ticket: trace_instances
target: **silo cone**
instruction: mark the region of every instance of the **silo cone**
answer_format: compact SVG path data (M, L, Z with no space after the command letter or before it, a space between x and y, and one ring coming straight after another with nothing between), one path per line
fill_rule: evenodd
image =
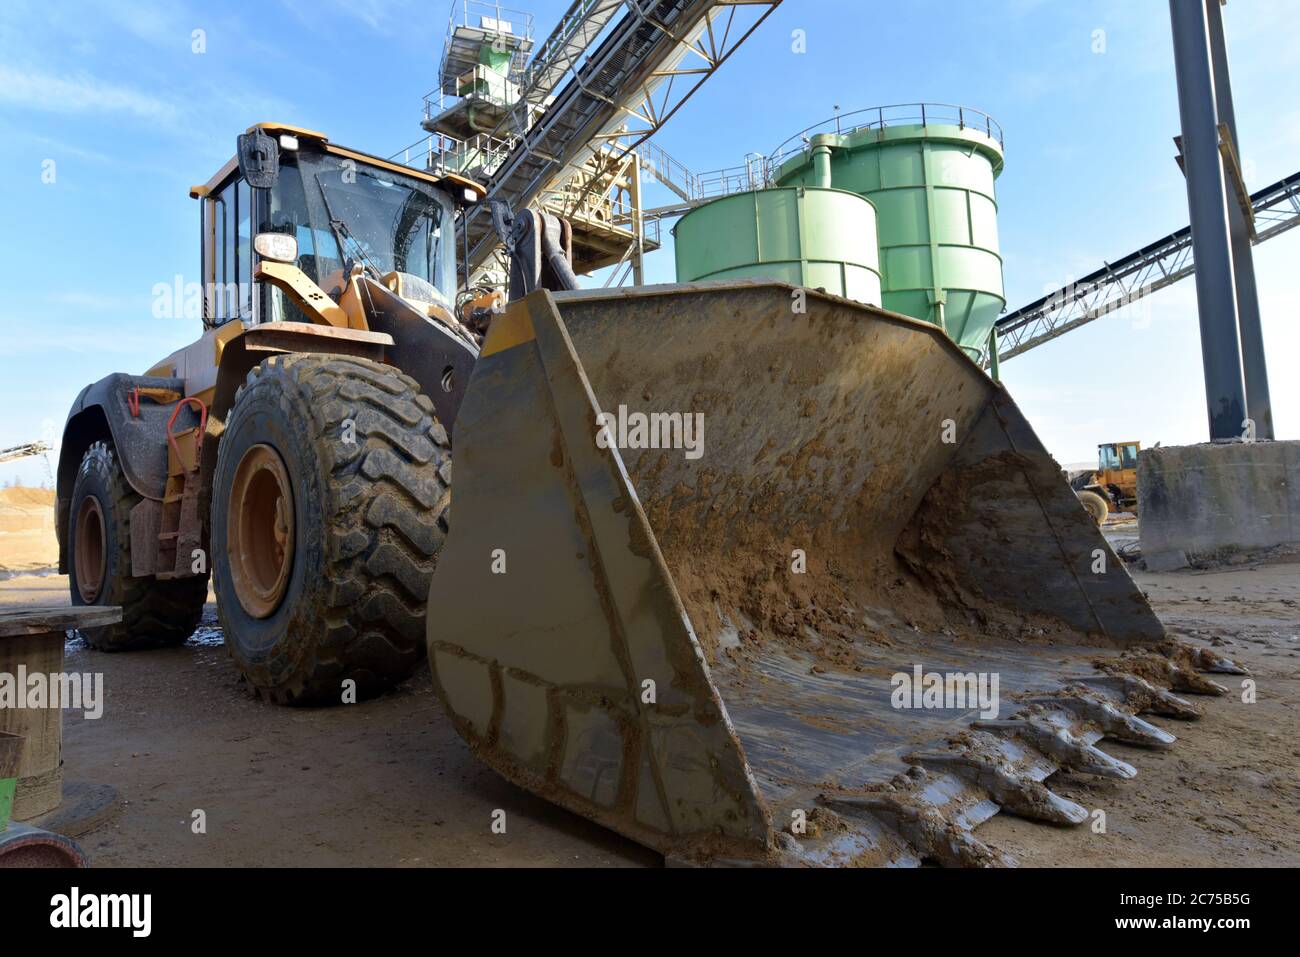
M1167 693L1125 675L1093 676L1097 655L1158 642L1162 626L1008 395L933 325L848 300L794 288L777 282L747 280L632 289L534 293L510 306L490 328L453 431L454 476L449 536L432 581L427 638L436 694L474 752L509 780L675 859L790 864L1000 863L1006 859L970 831L1001 808L1058 823L1078 824L1087 813L1041 784L1064 763L1121 778L1135 769L1095 748L1103 734L1158 747L1174 738L1129 713L1140 707L1178 707ZM902 695L897 683L923 671L986 677L997 701ZM1032 706L1009 696L1035 693Z

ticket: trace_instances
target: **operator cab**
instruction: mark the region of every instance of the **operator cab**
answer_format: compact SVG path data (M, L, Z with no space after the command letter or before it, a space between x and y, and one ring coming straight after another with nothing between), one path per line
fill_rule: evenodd
M1136 442L1122 442L1099 445L1099 471L1103 471L1123 469L1135 469L1140 443Z
M349 269L360 264L374 279L393 272L401 273L403 294L451 310L456 288L455 222L456 205L477 200L481 187L458 177L440 176L330 144L323 134L266 122L251 128L240 140L240 150L207 185L193 187L190 194L201 201L203 324L211 328L239 318L245 325L276 321L310 321L280 289L253 280L261 257L292 263L336 301L345 289ZM277 241L276 236L292 237L293 242Z

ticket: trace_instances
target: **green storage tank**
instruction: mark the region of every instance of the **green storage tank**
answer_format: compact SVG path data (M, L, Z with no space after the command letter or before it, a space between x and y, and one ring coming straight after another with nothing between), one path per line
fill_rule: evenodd
M841 190L796 186L735 193L695 208L682 217L673 230L678 282L756 277L771 278L806 288L822 288L831 293L874 305L881 305L881 284L875 210L871 202L858 194Z
M950 121L942 109L932 110L944 118L897 124L881 121L841 133L812 135L806 148L777 167L772 176L778 185L830 186L870 198L877 210L884 308L938 324L972 357L978 358L1005 303L1001 258L998 245L994 181L1004 167L1000 130L982 113L962 109Z

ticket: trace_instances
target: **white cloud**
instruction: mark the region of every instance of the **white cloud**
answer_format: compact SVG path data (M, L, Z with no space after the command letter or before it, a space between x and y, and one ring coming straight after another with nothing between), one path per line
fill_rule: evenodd
M333 14L349 17L358 21L375 33L381 35L395 35L409 33L416 17L425 16L423 9L406 2L394 2L383 0L313 0L309 3L302 0L282 0L284 7L296 18L313 29L323 29L326 25L322 23L321 8L325 7Z
M72 306L85 310L105 311L109 310L142 309L146 310L150 308L151 300L149 296L111 296L95 293L72 291L52 292L46 297L48 301L58 304Z
M34 334L24 328L21 335L6 336L0 343L0 356L43 355L49 356L66 353L100 355L124 355L143 356L156 359L167 352L159 346L161 336L154 334L128 334L115 329L110 336L103 329L91 330L80 328L68 328L56 334L42 333Z
M107 19L141 40L155 46L166 49L189 50L191 41L191 29L175 15L177 11L174 5L145 4L137 0L96 0L95 9Z
M176 119L178 111L173 103L138 90L105 82L87 73L57 74L21 70L10 66L0 65L0 103L44 112L63 113L126 113L146 120L171 121Z
M49 148L54 156L68 155L91 162L112 164L116 162L113 158L102 152L68 144L64 141L34 133L27 130L0 124L0 135L12 141L20 140L35 143Z

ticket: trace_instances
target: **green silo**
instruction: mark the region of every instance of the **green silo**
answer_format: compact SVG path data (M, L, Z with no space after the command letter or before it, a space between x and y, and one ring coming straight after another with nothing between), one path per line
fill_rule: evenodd
M875 210L870 201L854 193L841 190L795 186L784 188L762 189L728 195L691 210L673 228L677 280L681 282L759 277L776 279L807 288L823 288L828 292L874 305L881 305L881 282L876 237Z
M777 186L831 186L867 197L876 206L884 308L939 324L972 357L978 358L1005 303L997 231L997 207L994 182L1004 166L1000 129L984 114L962 108L918 107L911 110L920 122L888 122L887 117L844 132L812 135L806 147L772 171ZM869 119L877 110L862 111Z

